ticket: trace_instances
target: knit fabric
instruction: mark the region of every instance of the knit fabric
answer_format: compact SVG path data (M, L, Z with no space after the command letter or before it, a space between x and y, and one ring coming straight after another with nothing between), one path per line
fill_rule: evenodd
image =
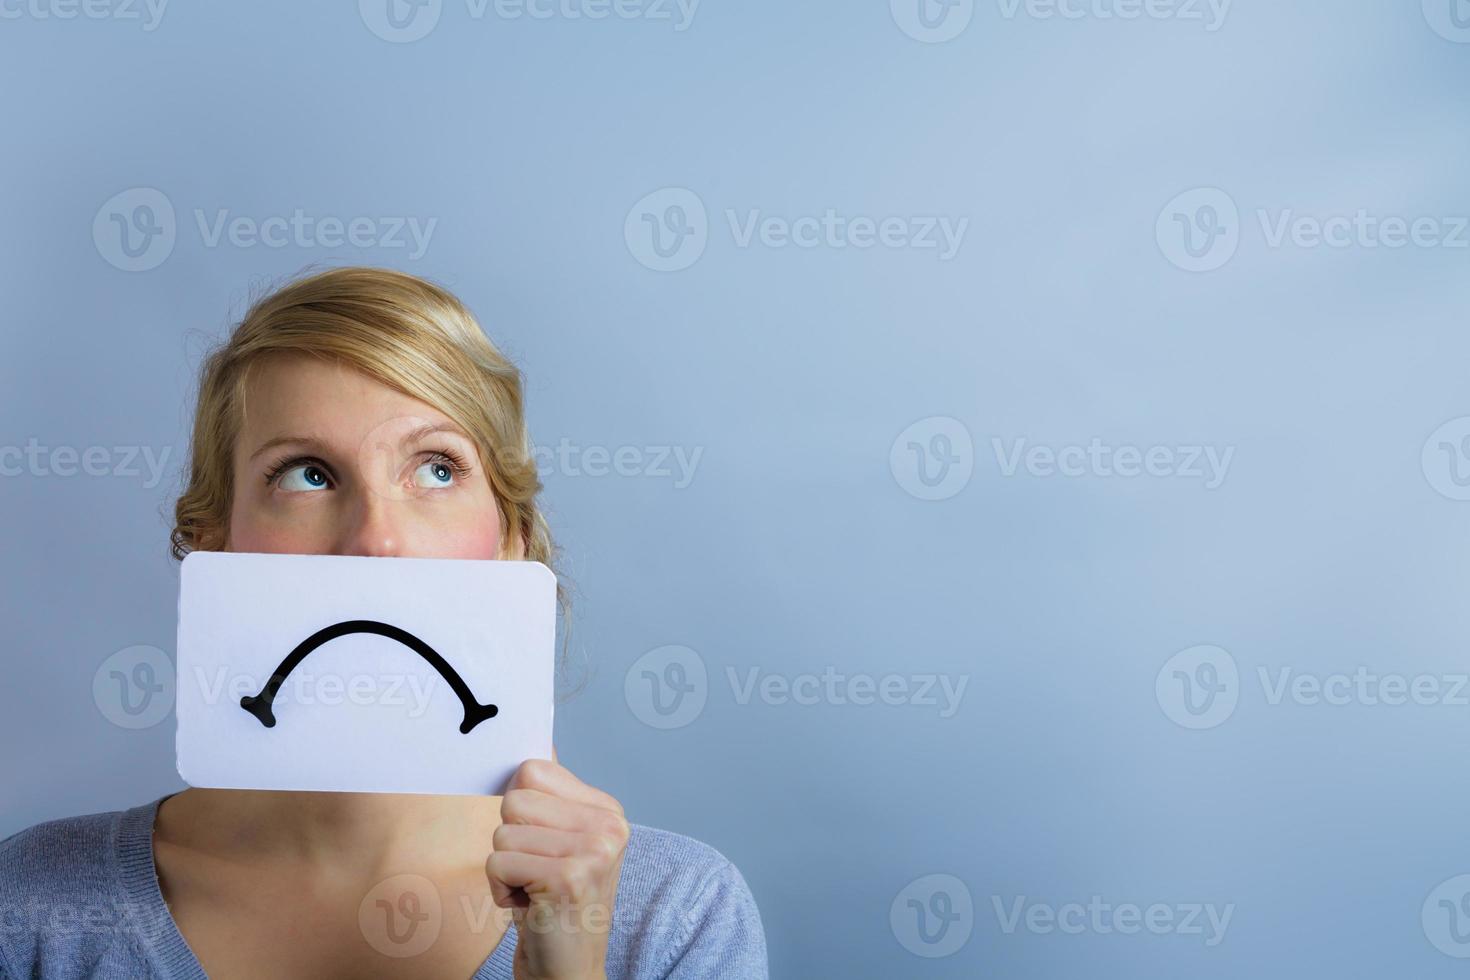
M178 929L162 897L152 850L153 819L164 798L126 810L44 822L0 842L0 980L67 980L84 977L171 980L206 980L207 975ZM724 980L766 980L768 975L765 939L757 906L739 870L716 850L689 837L633 824L625 853L610 933L606 969L609 980L720 978ZM512 980L517 934L513 924L473 980Z

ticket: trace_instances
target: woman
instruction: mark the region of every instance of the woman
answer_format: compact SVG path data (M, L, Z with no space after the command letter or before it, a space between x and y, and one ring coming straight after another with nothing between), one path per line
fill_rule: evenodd
M615 798L584 783L555 761L524 762L503 797L471 797L188 789L133 809L47 822L0 842L0 977L291 977L540 978L766 977L766 952L758 910L738 870L708 845L628 822ZM448 292L407 274L345 267L298 280L257 303L204 366L195 420L189 483L176 506L175 558L194 550L552 561L552 542L535 498L540 487L524 422L520 373L486 338L467 310ZM397 457L383 460L379 435L410 422L428 434Z

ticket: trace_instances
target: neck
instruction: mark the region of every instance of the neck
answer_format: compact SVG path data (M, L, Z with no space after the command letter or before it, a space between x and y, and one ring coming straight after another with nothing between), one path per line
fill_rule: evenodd
M500 819L501 797L198 789L188 789L167 800L158 815L157 832L175 844L223 858L254 862L281 860L324 869L339 867L372 873L408 871L429 875L483 865Z

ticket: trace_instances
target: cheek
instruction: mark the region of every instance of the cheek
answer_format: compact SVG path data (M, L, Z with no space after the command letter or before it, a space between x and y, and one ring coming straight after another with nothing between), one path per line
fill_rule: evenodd
M321 531L312 521L303 519L301 514L288 521L272 520L252 508L237 501L233 507L229 522L227 540L224 546L225 550L242 553L279 554L312 554L324 550L319 539Z
M458 522L452 526L438 531L438 540L432 548L433 554L440 557L466 559L498 559L501 538L497 513L493 510L487 515L481 512L472 518Z

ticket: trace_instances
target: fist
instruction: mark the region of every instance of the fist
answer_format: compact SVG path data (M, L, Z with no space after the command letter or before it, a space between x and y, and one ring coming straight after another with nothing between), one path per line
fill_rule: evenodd
M629 834L629 824L617 799L584 783L556 761L528 760L517 770L502 799L500 826L495 830L485 868L496 905L512 910L518 933L514 969L517 980L604 980L607 948L621 866Z

